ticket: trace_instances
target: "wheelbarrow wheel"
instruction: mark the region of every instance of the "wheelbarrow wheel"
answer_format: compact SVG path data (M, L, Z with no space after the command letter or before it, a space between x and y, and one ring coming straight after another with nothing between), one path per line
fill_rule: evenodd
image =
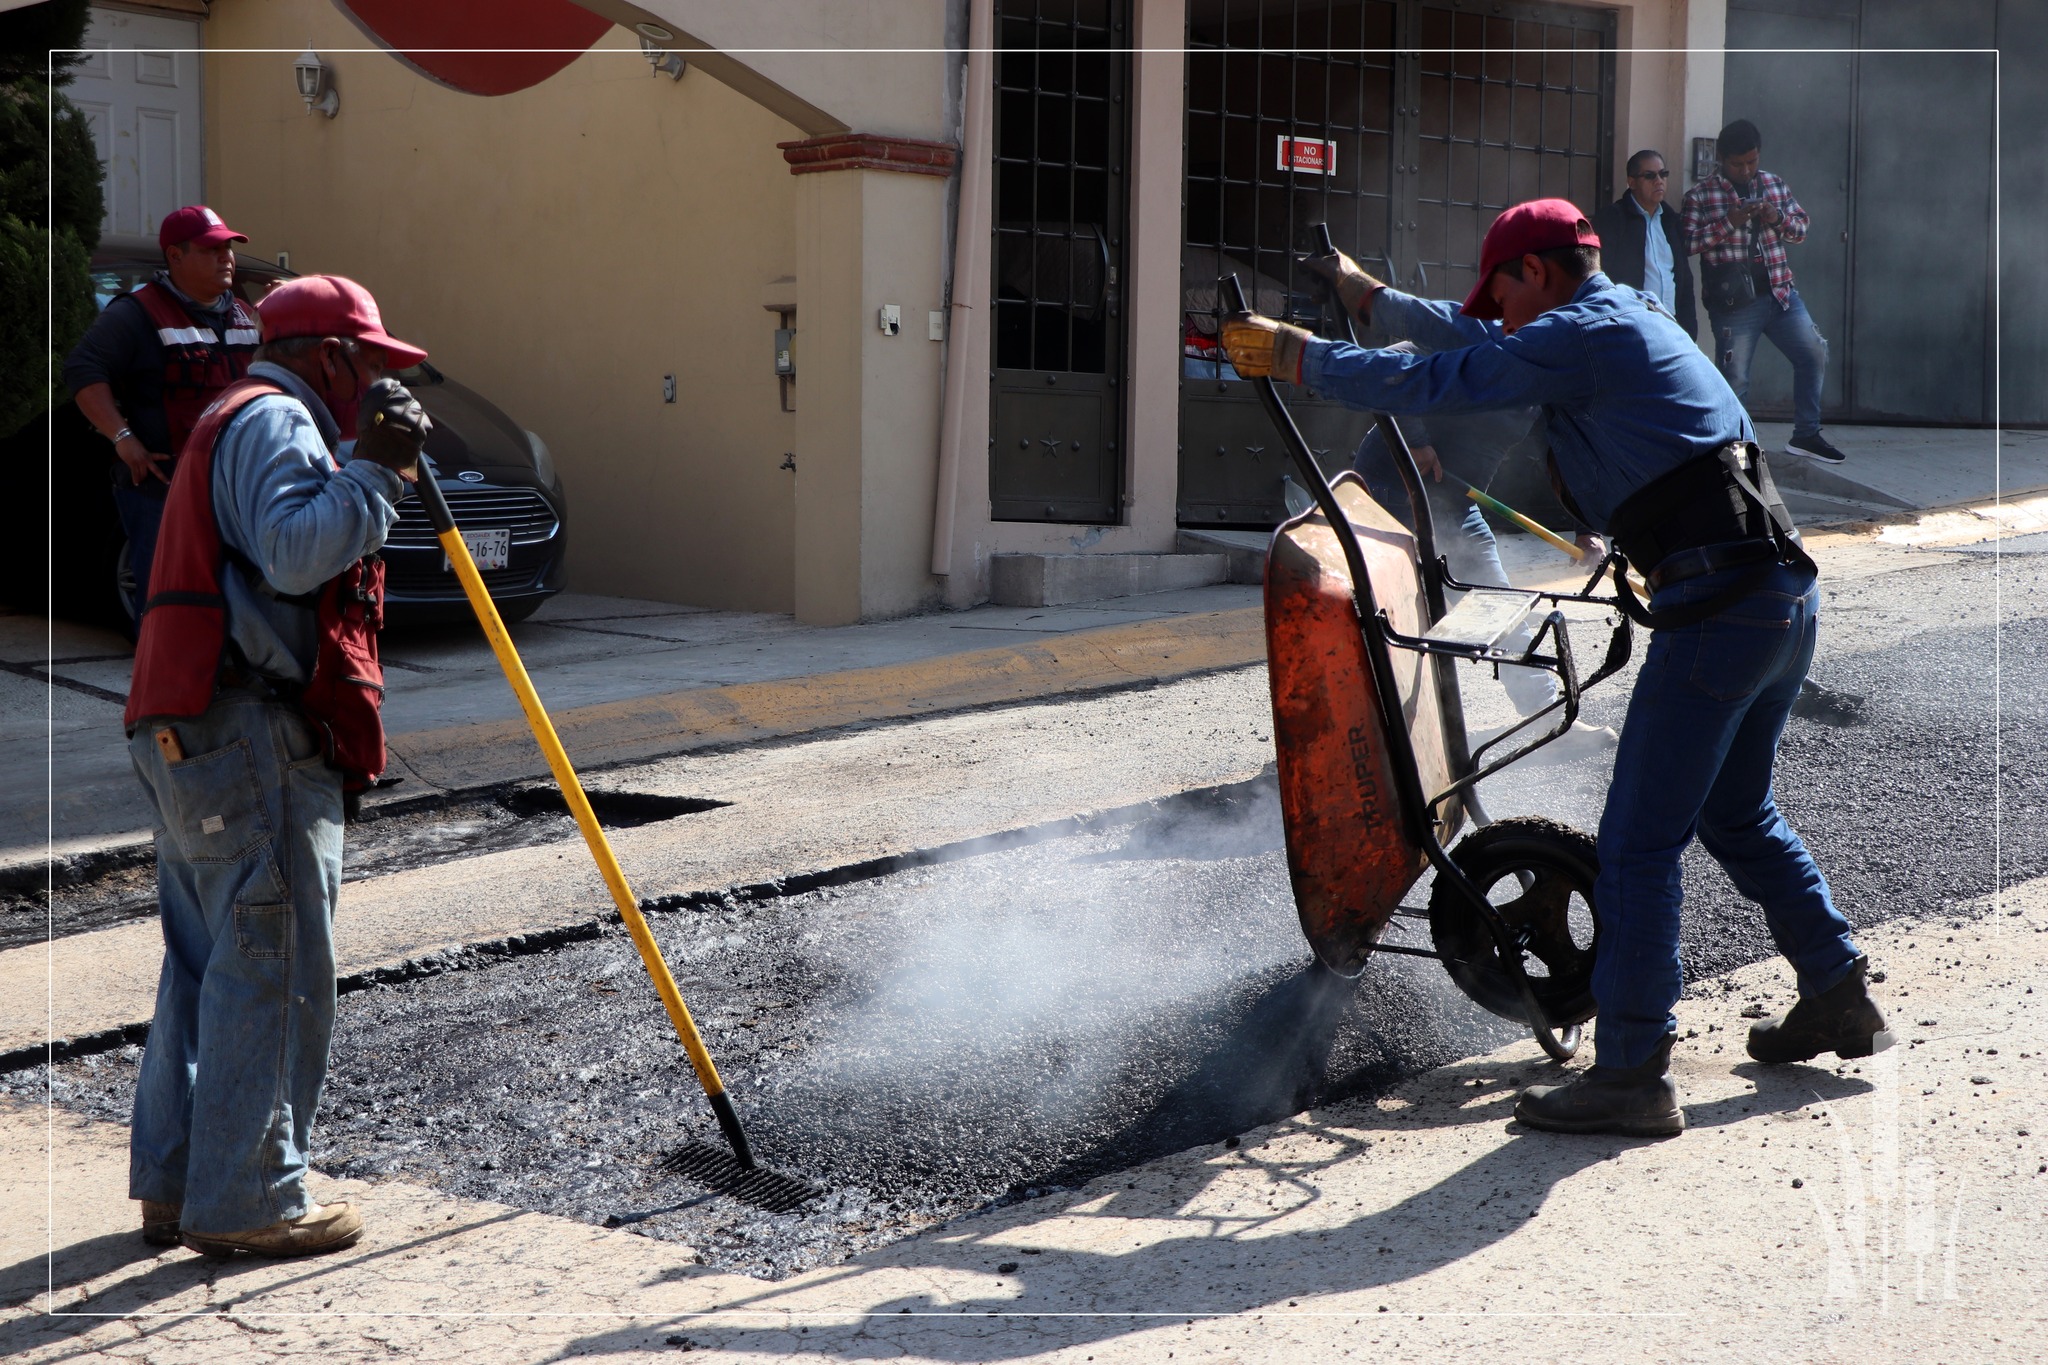
M1534 996L1554 1029L1572 1031L1596 1012L1591 988L1597 930L1592 898L1599 865L1592 836L1552 820L1516 816L1473 832L1452 851L1452 859L1523 946L1522 964ZM1439 875L1433 887L1429 908L1432 939L1457 987L1473 1001L1499 1017L1530 1024L1517 975L1503 959L1482 914L1450 880Z

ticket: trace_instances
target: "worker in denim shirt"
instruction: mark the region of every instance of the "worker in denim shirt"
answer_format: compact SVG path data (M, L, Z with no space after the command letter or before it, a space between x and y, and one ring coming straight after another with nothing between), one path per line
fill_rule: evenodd
M369 294L346 279L311 276L279 286L259 306L266 339L247 377L283 390L242 400L210 446L211 514L220 536L219 600L224 600L226 643L217 660L154 633L147 612L135 686L138 709L153 709L158 677L216 679L203 715L131 719L130 756L157 810L158 901L166 952L131 1127L131 1197L141 1201L144 1238L218 1254L306 1255L350 1246L362 1235L362 1219L349 1204L318 1205L306 1190L311 1129L323 1085L335 1015L336 977L332 924L342 858L342 774L328 765L320 736L292 700L312 674L323 630L309 596L385 543L426 433L415 401L381 371L418 362L426 353L386 335ZM199 513L174 507L164 522L158 563L206 544ZM380 419L374 437L352 442L359 407L381 402L413 414L413 430Z
M1530 405L1466 413L1412 416L1401 424L1418 467L1435 527L1448 533L1437 540L1453 578L1476 585L1509 587L1492 529L1476 502L1465 495L1468 485L1486 491L1511 450L1526 441L1541 418L1540 408ZM1482 324L1457 312L1445 317L1425 301L1385 287L1354 292L1346 306L1362 322L1401 340L1387 350L1411 355L1461 348L1487 338ZM1410 524L1409 498L1377 424L1362 439L1352 461L1374 499L1405 525ZM1534 715L1559 700L1556 677L1539 669L1506 665L1497 672L1518 715ZM1542 752L1547 761L1579 756L1614 744L1614 731L1576 720L1566 735ZM1540 623L1533 616L1499 643L1505 649L1526 647ZM1597 556L1606 552L1598 537L1585 532L1579 543ZM1310 258L1310 268L1324 267L1332 258Z
M1534 1128L1657 1136L1680 1133L1685 1123L1668 1067L1682 978L1679 956L1682 851L1696 833L1744 895L1761 905L1776 942L1796 970L1801 999L1790 1011L1751 1028L1748 1050L1761 1062L1804 1061L1824 1051L1860 1057L1893 1041L1866 989L1867 969L1812 857L1776 806L1771 785L1776 746L1815 650L1819 596L1810 567L1769 561L1703 572L1662 584L1652 564L1653 611L1682 619L1685 604L1711 602L1754 577L1757 585L1718 615L1654 633L1627 709L1599 834L1594 991L1598 1006L1597 1063L1571 1085L1534 1087L1522 1093L1515 1115ZM1475 411L1540 404L1560 480L1594 530L1608 530L1631 495L1753 433L1742 407L1710 361L1649 295L1615 287L1599 270L1598 238L1573 204L1544 199L1507 210L1484 240L1478 284L1464 304L1427 304L1476 343L1429 355L1400 355L1327 341L1251 313L1225 319L1221 340L1240 374L1291 379L1353 406L1397 414ZM1346 259L1339 264L1340 292L1356 298L1382 287Z

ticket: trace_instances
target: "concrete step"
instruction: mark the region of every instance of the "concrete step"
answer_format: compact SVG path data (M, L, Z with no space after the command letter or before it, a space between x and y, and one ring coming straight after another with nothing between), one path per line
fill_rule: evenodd
M1168 553L1021 553L993 555L991 562L991 596L996 605L1031 607L1052 606L1231 582L1229 555L1217 552L1188 554Z
M1228 530L1184 529L1178 531L1177 548L1184 553L1207 554L1222 552L1229 558L1229 582L1241 584L1262 584L1267 554L1272 538L1271 532Z

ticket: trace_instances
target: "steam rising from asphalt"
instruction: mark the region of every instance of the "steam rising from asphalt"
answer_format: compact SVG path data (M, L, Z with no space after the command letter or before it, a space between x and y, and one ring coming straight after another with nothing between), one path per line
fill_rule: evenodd
M842 1177L886 1183L953 1168L964 1143L982 1164L1022 1126L1034 1130L1033 1150L1016 1174L1054 1182L1240 1132L1293 1112L1323 1095L1334 1043L1347 1026L1351 1040L1343 1064L1356 1075L1394 1067L1380 1030L1350 1009L1358 987L1312 965L1288 889L1276 789L1269 781L1193 808L1177 809L1115 834L1061 842L1062 858L1039 848L974 858L865 888L860 897L889 919L887 961L846 978L847 993L803 1059L764 1079L779 1136L800 1163L840 1125L862 1128L868 1140ZM1434 1053L1446 1047L1436 1033L1442 999L1417 1000L1414 970L1376 965L1372 1014L1417 1020ZM858 925L820 928L819 951L845 965L859 961ZM804 912L833 918L825 898Z
M1166 815L1086 844L1070 859L982 857L937 870L904 888L898 917L911 930L897 941L894 958L858 1004L846 1013L818 1060L857 1078L866 1070L940 1067L1022 1051L1051 1063L1047 1078L1066 1090L1090 1088L1123 1062L1118 1043L1165 1009L1207 1001L1247 973L1301 959L1304 952L1287 894L1276 796L1263 785L1252 798ZM1158 875L1165 859L1217 863L1250 859L1269 863L1250 900L1206 906L1188 904L1186 878Z

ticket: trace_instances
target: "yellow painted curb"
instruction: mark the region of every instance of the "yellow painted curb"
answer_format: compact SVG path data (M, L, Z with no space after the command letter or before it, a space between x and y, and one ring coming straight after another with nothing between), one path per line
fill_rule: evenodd
M680 691L568 709L552 715L561 738L579 767L636 761L694 749L793 735L854 724L1107 689L1146 680L1169 680L1262 662L1266 654L1263 615L1256 607L1076 631L1037 642L784 680ZM540 774L542 762L522 719L515 717L393 735L389 748L424 780L446 789L482 786Z

